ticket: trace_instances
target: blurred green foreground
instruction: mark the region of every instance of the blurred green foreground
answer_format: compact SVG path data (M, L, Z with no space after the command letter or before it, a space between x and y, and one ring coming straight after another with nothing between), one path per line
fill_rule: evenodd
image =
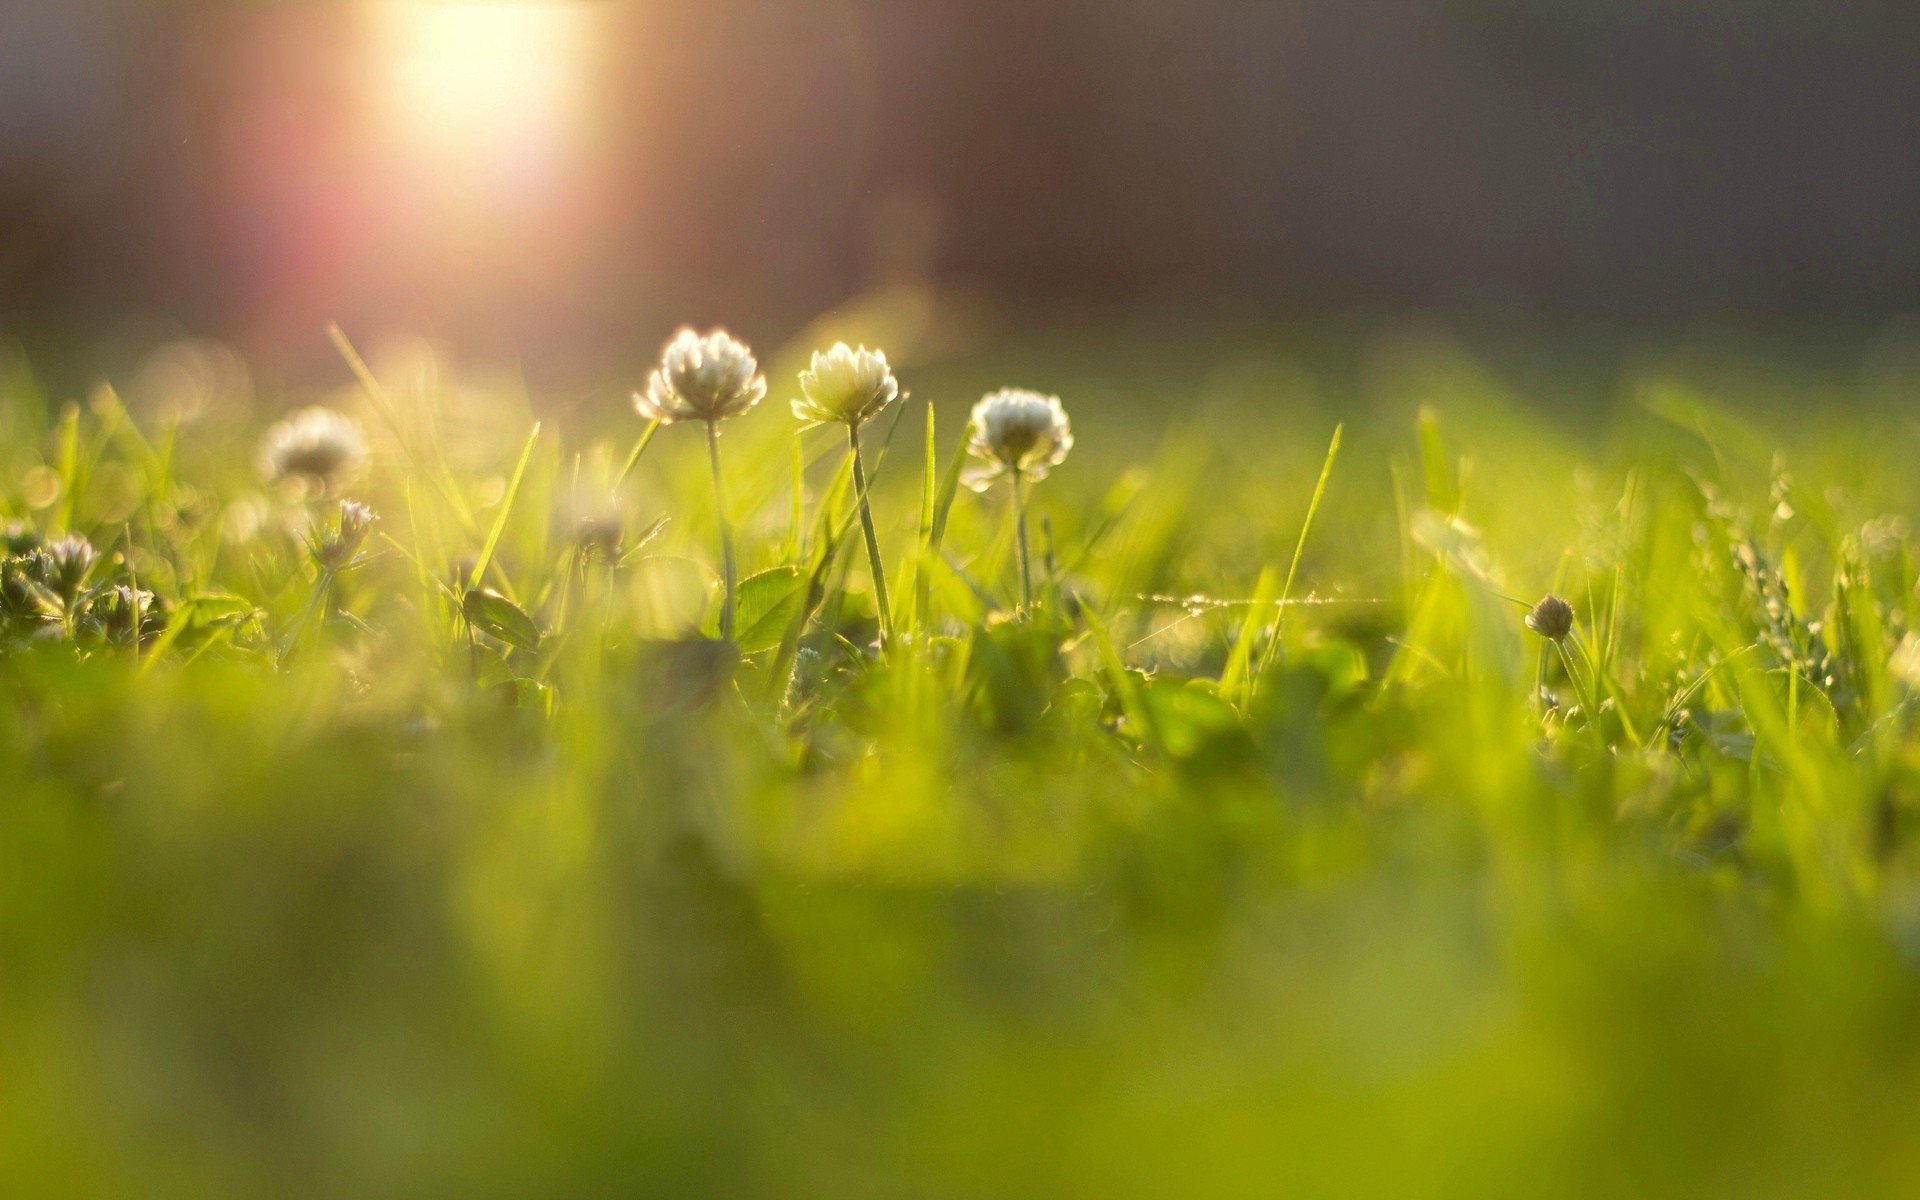
M0 653L0 1180L13 1196L1271 1197L1914 1196L1920 1184L1920 654L1915 653L1919 427L1865 375L1701 379L1684 364L1640 364L1589 406L1427 335L1376 346L1361 370L1328 372L1253 335L1193 347L1034 342L988 360L902 361L908 389L873 492L888 560L924 598L915 640L879 660L865 558L850 547L797 647L713 642L712 503L699 436L666 428L618 492L611 485L641 428L618 397L535 419L523 395L419 358L371 359L390 424L341 368L335 404L367 425L374 464L352 491L379 514L372 554L319 602L302 532L321 500L262 487L253 460L263 418L210 393L186 410L103 389L70 409L15 369L0 400L0 516L22 537L84 533L119 576L167 602L169 634L119 645L15 636ZM957 497L940 562L914 562L930 401L937 475L981 389L1015 381L1062 394L1080 446L1034 496L1053 587L1019 620L1005 493ZM744 575L798 569L847 504L832 436L805 440L797 494L787 353L767 363L773 396L726 437ZM497 527L487 578L537 626L535 642L468 624L444 581L466 579ZM1548 590L1571 600L1588 668L1570 668L1520 618ZM1345 437L1287 606L1278 597L1336 420Z

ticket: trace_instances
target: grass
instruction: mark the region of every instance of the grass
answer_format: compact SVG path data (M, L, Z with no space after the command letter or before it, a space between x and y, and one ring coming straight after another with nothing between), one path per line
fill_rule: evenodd
M895 623L885 654L848 458L832 428L796 438L779 369L770 403L724 425L727 513L717 515L701 428L654 431L622 408L536 414L512 392L353 356L336 403L366 428L372 464L346 491L378 514L371 533L322 562L342 492L263 487L254 468L262 418L215 402L191 422L128 408L108 389L66 406L16 370L0 389L0 515L23 550L78 533L101 555L77 584L9 592L0 686L0 1175L34 1195L1637 1196L1910 1195L1920 1184L1920 745L1912 423L1845 395L1787 420L1649 367L1610 416L1546 419L1461 349L1420 338L1377 355L1364 394L1332 395L1259 355L1178 392L1182 357L1069 372L1040 348L901 371L914 394L863 428L862 448ZM962 422L987 372L1028 368L1065 396L1079 445L1030 491L1032 604L1024 607L1010 491L960 489ZM733 642L719 634L715 515L727 517L741 559ZM1573 636L1550 644L1521 620L1547 591L1573 604Z

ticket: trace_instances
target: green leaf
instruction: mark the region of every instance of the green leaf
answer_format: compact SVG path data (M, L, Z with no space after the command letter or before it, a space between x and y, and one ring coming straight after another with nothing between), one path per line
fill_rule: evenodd
M541 640L541 634L531 617L516 604L493 588L477 587L468 590L462 604L463 613L473 627L512 646L525 650L536 650Z
M256 611L253 603L244 597L230 593L204 593L187 597L176 610L176 615L182 615L193 624L209 626L238 623L251 616Z
M1195 684L1171 680L1155 680L1138 689L1139 702L1143 710L1150 714L1160 749L1175 759L1190 760L1230 745L1238 747L1247 741L1247 736L1238 711L1224 699Z
M738 590L736 640L742 654L753 654L776 647L804 598L807 579L798 567L782 566L757 573L742 581Z

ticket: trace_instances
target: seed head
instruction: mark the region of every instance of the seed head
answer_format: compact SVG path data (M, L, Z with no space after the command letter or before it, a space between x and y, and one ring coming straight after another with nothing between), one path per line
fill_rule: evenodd
M359 469L368 455L365 440L356 422L334 410L316 405L299 411L271 427L263 441L260 457L260 472L270 481L305 480L323 489L341 482Z
M1568 603L1556 596L1549 594L1536 605L1525 618L1526 626L1539 635L1557 643L1566 638L1571 632L1574 620L1574 611Z
M865 348L851 349L844 343L836 343L827 353L813 353L810 368L799 375L803 398L792 402L793 415L809 425L844 424L856 427L879 413L899 396L899 387L883 352Z
M749 347L718 328L703 337L691 329L682 329L664 349L661 364L650 376L646 390L634 396L634 405L642 417L666 423L682 420L700 420L713 423L748 411L766 395L767 384Z
M1015 470L1031 481L1043 478L1064 459L1074 444L1070 424L1058 397L1010 387L984 397L972 410L972 435L968 451L985 462L967 472L966 483L980 492L1002 475Z

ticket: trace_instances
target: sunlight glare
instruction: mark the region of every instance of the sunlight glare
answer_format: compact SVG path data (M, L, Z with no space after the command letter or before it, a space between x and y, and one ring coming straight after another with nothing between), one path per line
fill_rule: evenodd
M548 157L577 130L584 117L587 57L593 43L594 8L569 0L381 0L371 8L376 62L393 134L415 151L471 168L513 168Z

